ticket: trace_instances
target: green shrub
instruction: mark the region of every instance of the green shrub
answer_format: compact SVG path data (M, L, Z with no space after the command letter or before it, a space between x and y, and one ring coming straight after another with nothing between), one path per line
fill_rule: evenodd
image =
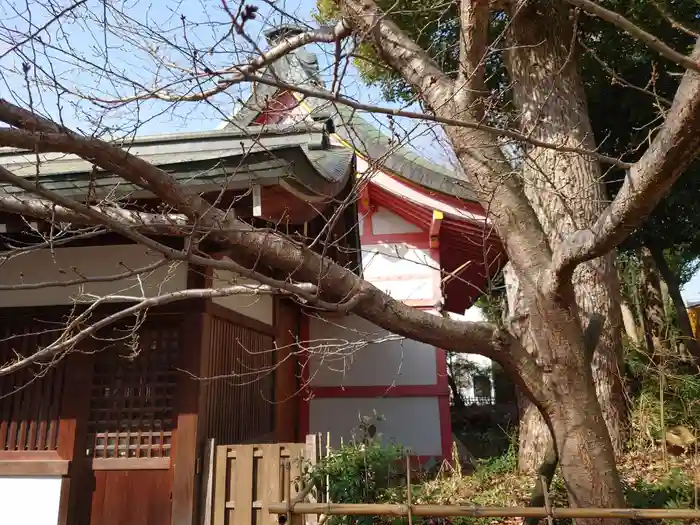
M380 435L376 435L376 429L369 418L363 417L359 426L360 436L339 449L331 451L330 455L322 459L309 475L317 486L327 488L330 501L334 503L381 503L394 502L405 497L405 490L396 490L396 482L402 480L404 475L403 461L408 451L395 444L382 442ZM328 519L328 525L370 525L380 520L370 516L333 516ZM375 414L374 419L382 419ZM390 522L389 517L384 522Z
M507 449L503 454L496 456L477 460L477 465L473 475L481 481L489 477L502 475L514 472L517 468L518 454L518 450L517 435L514 433L508 436L509 444Z

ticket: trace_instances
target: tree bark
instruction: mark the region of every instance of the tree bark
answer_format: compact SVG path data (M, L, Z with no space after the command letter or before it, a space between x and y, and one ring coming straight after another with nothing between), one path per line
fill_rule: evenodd
M547 452L551 447L552 439L551 434L544 420L537 407L524 395L518 391L518 407L519 417L518 442L519 447L518 460L518 470L523 473L533 473L540 467L545 458Z
M680 287L677 279L667 262L662 249L655 247L651 247L650 252L656 267L667 286L668 292L675 309L677 322L682 334L684 343L690 354L696 362L700 362L700 346L694 336L687 310L680 291Z
M563 297L556 297L551 302L541 296L537 298L537 308L530 307L531 330L541 356L551 356L551 361L543 363L544 383L548 386L541 403L541 409L546 420L551 427L560 461L563 480L567 488L570 507L592 506L613 507L626 504L616 464L614 451L593 382L593 374L590 364L593 357L591 350L586 351L586 337L581 328L581 321L576 314L574 288L570 284ZM590 524L623 522L626 520L609 520L591 519L576 522Z
M620 305L623 324L627 336L634 345L639 345L640 341L639 330L632 307L626 300L622 299Z
M519 441L518 468L520 472L529 473L536 471L544 460L548 450L552 448L552 436L537 406L525 395L517 389L517 397L519 417L518 439ZM505 320L511 332L520 342L522 347L536 358L538 357L537 347L530 331L523 291L516 273L511 263L507 263L504 268L504 278L506 290L507 307Z
M531 494L529 507L541 507L545 505L546 501L545 495L549 490L559 462L558 453L554 441L550 439L549 444L537 472L537 477L535 482L535 486ZM584 333L584 348L586 359L592 359L594 353L603 329L605 320L602 316L597 314L589 320L589 323ZM534 518L529 518L524 521L525 525L537 525L540 519ZM551 437L551 428L547 426L550 435Z
M528 2L512 15L509 39L508 66L522 131L540 140L564 146L574 146L595 149L595 143L588 115L583 87L577 66L571 20L566 5L548 0ZM595 161L548 148L529 148L523 167L523 175L525 191L548 237L553 250L563 242L570 233L593 225L606 207L606 196L600 166ZM582 317L596 313L602 314L607 321L592 362L593 376L598 396L616 454L620 453L624 443L623 429L627 414L622 379L621 317L618 275L614 265L614 252L580 266L574 271L573 282L579 313ZM533 455L526 448L520 454Z
M639 250L641 263L640 282L642 290L643 312L647 348L654 359L658 362L663 354L667 354L669 350L666 337L667 325L660 281L651 251L644 247Z

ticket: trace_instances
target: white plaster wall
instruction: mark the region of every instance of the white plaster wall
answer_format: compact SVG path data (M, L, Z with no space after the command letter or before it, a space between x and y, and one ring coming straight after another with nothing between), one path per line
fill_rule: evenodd
M365 386L388 385L435 385L437 378L435 347L395 336L357 316L348 316L340 318L327 318L311 317L309 321L310 346L313 350L309 378L312 386Z
M224 307L268 325L272 325L274 308L273 297L269 294L264 294L256 295L253 293L249 294L239 294L215 298L211 299L216 303ZM244 278L230 271L214 269L212 282L214 288L219 288L238 285L246 285L251 287L251 291L254 292L255 288L259 283L250 279Z
M429 250L415 248L402 244L373 244L371 245L363 245L363 272L367 279L378 278L385 278L392 275L399 276L409 275L414 276L432 276L439 272L439 264L433 257Z
M372 233L376 235L388 234L413 233L419 233L423 231L417 226L405 220L384 207L378 207L376 211L372 215ZM426 239L428 234L426 233Z
M12 477L0 477L0 522L4 525L56 525L58 520L61 486L61 477L34 477L14 476Z
M402 244L377 244L362 246L363 277L396 299L403 300L437 299L437 294L439 275L439 263L434 259L429 250L415 248Z
M0 262L0 286L9 286L65 282L83 278L104 278L136 270L163 260L161 256L140 245L108 245L110 246L57 248L52 251L47 249L29 252ZM79 295L92 294L99 297L110 295L145 296L149 297L180 290L186 287L187 265L183 263L165 261L163 265L152 271L118 281L93 282L81 285L43 287L36 289L0 290L0 307L44 306L49 305L71 304Z
M320 398L310 400L310 433L330 432L331 446L335 448L339 447L341 438L346 442L356 435L360 416L372 416L374 410L386 419L375 423L378 433L382 434L382 441L394 441L410 449L414 455L442 455L438 398L434 397L398 397L396 398Z

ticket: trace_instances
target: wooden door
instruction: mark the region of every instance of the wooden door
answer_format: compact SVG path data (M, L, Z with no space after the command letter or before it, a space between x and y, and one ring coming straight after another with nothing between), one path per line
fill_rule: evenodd
M180 330L177 322L156 318L140 328L137 339L103 348L95 354L84 464L91 481L91 500L85 502L89 509L89 518L84 522L95 525L170 525L172 502L172 475L171 463L176 427L174 401L177 384L177 362L180 343Z
M90 525L171 525L171 501L172 477L169 469L151 470L103 470L94 472L94 490L92 494L91 514Z

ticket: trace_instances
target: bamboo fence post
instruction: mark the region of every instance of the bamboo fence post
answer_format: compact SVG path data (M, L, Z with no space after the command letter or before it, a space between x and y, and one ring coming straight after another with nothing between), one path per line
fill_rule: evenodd
M408 525L413 525L412 512L412 497L411 474L411 470L410 457L407 453L406 458L406 469L407 491L407 495L408 517Z
M318 434L310 434L306 436L306 458L309 468L310 476L308 482L308 486L303 489L300 494L305 492L308 487L308 492L304 496L308 495L309 502L313 503L318 502L318 498L315 496L321 497L321 494L312 490L314 486L313 479L313 471L318 463L320 454L319 447L320 440ZM317 525L318 516L314 515L311 515L306 517L305 524L308 525Z
M326 435L326 455L325 453L326 462L327 464L331 454L330 431L328 431ZM330 474L326 474L326 493L325 495L327 503L330 503ZM342 440L341 442L341 448L342 446Z
M291 477L291 462L286 460L284 467L286 480L285 487L286 514L286 525L292 525L292 518L293 514L292 509L293 508L291 498L291 486L292 482Z
M698 431L694 427L693 432L694 441L693 439L693 502L696 510L698 510L698 481L700 478L698 478Z
M546 476L541 476L541 481L543 490L545 509L547 512L547 517L548 525L553 525L552 508L551 508L549 491Z
M665 469L668 470L668 461L667 446L668 448L665 415L665 398L664 394L665 382L665 367L664 369L665 362L663 351L660 357L659 374L660 375L659 388L660 416L660 420L662 436L661 435L662 443L662 456Z

